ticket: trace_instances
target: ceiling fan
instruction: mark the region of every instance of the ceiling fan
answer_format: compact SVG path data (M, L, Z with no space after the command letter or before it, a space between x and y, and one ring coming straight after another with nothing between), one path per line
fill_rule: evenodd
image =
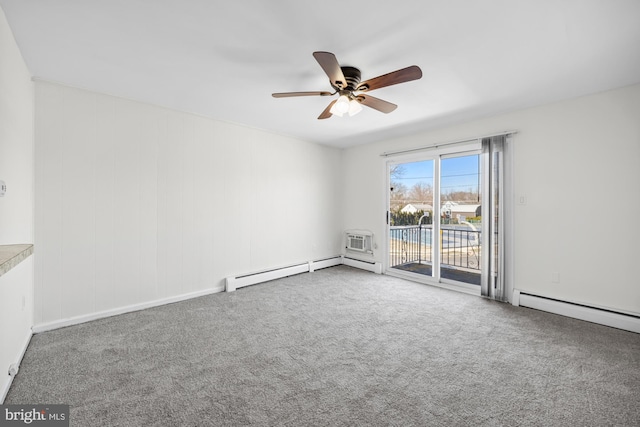
M397 105L371 96L364 93L377 89L422 78L422 70L417 66L411 66L361 82L361 73L358 68L347 66L340 66L334 54L329 52L317 51L312 54L329 78L329 81L335 92L322 91L312 92L297 92L273 93L272 96L276 98L307 96L331 96L339 93L339 98L332 101L320 115L317 119L325 119L335 115L341 117L345 114L352 116L362 110L361 104L384 113L390 113L396 109Z

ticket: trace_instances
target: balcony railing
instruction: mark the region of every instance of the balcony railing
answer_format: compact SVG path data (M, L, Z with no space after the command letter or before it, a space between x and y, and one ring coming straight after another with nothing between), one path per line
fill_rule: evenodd
M480 270L481 260L480 246L481 238L481 232L470 229L466 226L442 225L440 240L440 262L442 266L446 266L474 270ZM414 226L390 226L390 261L391 267L412 263L427 264L433 264L432 254L433 232L432 225Z

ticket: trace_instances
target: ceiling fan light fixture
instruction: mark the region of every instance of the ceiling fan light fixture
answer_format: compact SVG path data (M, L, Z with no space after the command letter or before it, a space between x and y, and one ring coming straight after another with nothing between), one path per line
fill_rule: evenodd
M349 98L345 95L341 95L338 99L334 104L330 110L330 113L337 116L342 117L342 115L349 112L350 108L350 103Z
M348 112L349 116L353 116L359 113L363 109L360 103L353 99L349 101L349 108Z

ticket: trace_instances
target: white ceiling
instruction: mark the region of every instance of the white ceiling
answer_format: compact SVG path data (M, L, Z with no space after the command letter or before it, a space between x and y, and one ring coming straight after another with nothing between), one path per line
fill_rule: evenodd
M398 0L385 2L337 0L312 1L290 0L0 0L27 66L34 77L151 103L325 144L344 147L402 135L506 111L560 100L640 82L640 0ZM423 79L377 90L370 94L399 105L397 110L387 115L368 108L355 117L316 120L331 98L323 97L271 98L271 92L306 91L331 91L327 77L311 54L318 50L334 52L341 64L359 67L364 80L412 65L421 66Z

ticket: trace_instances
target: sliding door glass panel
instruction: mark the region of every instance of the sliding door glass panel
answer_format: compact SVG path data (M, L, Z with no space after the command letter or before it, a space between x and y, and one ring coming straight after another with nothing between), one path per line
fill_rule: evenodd
M421 161L402 163L394 163L389 165L389 176L390 190L388 219L389 223L389 267L395 269L433 277L433 253L434 235L433 231L434 207L434 159Z
M481 282L481 238L482 222L480 153L448 156L440 158L439 195L440 220L439 245L439 259L436 265L439 270L437 277L441 279L470 284L479 286Z

